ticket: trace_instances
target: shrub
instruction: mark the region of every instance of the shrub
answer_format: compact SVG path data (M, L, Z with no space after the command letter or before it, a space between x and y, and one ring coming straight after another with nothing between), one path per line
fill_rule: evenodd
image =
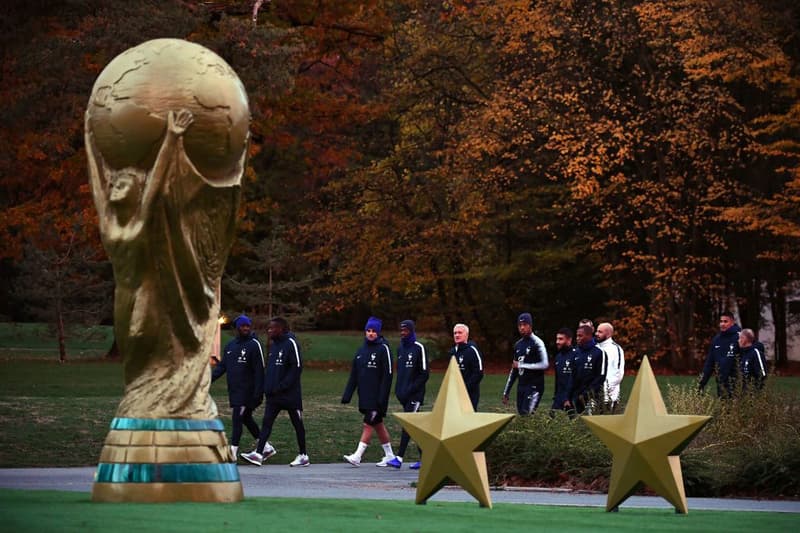
M665 401L669 413L709 415L713 418L681 455L682 469L687 496L727 496L800 497L800 407L791 393L773 390L769 385L763 390L745 392L740 389L732 400L719 400L690 386L668 386ZM491 482L498 485L510 481L516 484L554 485L578 488L590 487L597 490L607 490L611 466L611 455L600 440L593 435L586 425L559 412L552 417L543 410L532 416L516 418L487 450Z
M688 496L733 495L792 497L800 496L800 479L796 474L800 469L800 410L794 395L774 390L769 384L761 391L745 391L739 386L733 399L719 400L689 387L668 386L667 398L668 410L675 414L704 414L712 416L712 420L681 455Z
M549 485L582 485L591 483L600 478L607 478L610 472L611 458L609 451L591 432L585 424L567 417L564 412L558 411L551 417L543 409L531 416L518 417L501 433L487 450L487 461L491 465L490 478L494 484L501 484L508 480Z

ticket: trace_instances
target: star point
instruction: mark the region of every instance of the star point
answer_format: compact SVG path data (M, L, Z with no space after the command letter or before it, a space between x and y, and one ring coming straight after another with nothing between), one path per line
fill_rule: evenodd
M452 357L432 411L425 413L394 413L404 428L424 452L417 488L416 503L422 504L450 480L456 483L478 500L481 506L492 508L484 450L495 436L513 419L514 415L486 413L476 413L473 409L456 361Z
M680 453L711 418L707 416L685 415L668 415L667 411L647 357L645 356L633 387L629 402L623 415L606 415L581 417L591 430L612 451L613 461L606 511L610 511L630 496L638 487L640 483L644 483L675 506L675 510L686 515L688 511L679 457Z

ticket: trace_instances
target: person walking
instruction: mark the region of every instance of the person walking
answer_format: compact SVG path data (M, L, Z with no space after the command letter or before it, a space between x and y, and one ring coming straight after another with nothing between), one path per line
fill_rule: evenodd
M370 317L365 326L365 340L354 356L350 375L341 399L341 404L348 404L357 389L359 398L359 411L364 415L362 432L356 451L349 455L344 455L344 460L354 466L360 466L363 455L370 442L374 430L377 434L385 455L375 466L385 467L390 460L394 458L389 434L384 422L388 407L388 401L392 380L392 357L389 345L381 334L382 321L375 317Z
M596 344L594 337L594 327L587 325L579 327L577 331L577 350L574 360L574 366L570 380L570 399L566 407L575 409L576 414L592 414L598 401L603 401L603 385L605 381L607 364L605 354Z
M603 322L597 326L596 338L598 342L597 346L604 351L608 365L604 387L604 400L610 411L613 414L619 402L621 383L624 377L624 351L619 344L613 340L614 329L611 323Z
M575 366L575 358L577 354L576 348L572 346L573 334L572 330L566 327L561 329L557 332L556 339L557 354L556 352L554 367L555 371L554 380L554 393L551 411L564 410L571 411L570 394L570 382L573 370Z
M518 415L531 415L537 408L544 393L544 373L550 365L547 352L544 342L532 332L532 315L526 312L519 315L517 322L518 330L521 337L516 343L514 349L514 359L502 395L502 401L505 406L509 403L510 390L518 378L516 404Z
M719 332L712 340L707 355L699 384L699 390L703 391L712 374L716 371L717 393L719 398L728 398L732 397L737 375L737 368L736 359L739 355L739 334L741 329L735 322L732 312L726 311L720 315L719 324Z
M243 454L242 457L249 462L258 466L262 466L265 456L264 451L273 428L274 423L279 413L283 410L287 411L295 432L299 453L289 466L309 466L310 462L306 448L306 436L303 418L302 390L301 385L302 363L300 347L295 335L289 329L286 320L281 317L271 319L268 328L268 334L270 341L264 387L266 402L261 431L256 449L248 454Z
M469 340L469 329L466 324L461 323L454 325L453 334L455 345L449 350L449 355L456 358L463 379L474 410L477 411L478 403L480 396L480 383L483 378L484 373L482 359L480 352L477 346L474 342Z
M424 345L416 339L415 324L412 320L403 320L400 324L400 345L397 350L397 363L395 393L398 400L406 413L418 412L424 401L426 383L429 378L429 372L426 351ZM388 466L400 469L410 440L410 435L403 429L401 435L398 451L394 458L387 462ZM420 469L420 462L418 461L410 465L410 469Z
M758 342L752 329L746 328L741 330L738 341L740 352L740 369L742 377L742 382L743 392L749 389L762 390L767 374L764 356L760 349Z
M254 410L261 404L263 395L264 363L263 350L260 342L252 330L252 320L244 314L237 317L233 323L237 333L236 337L227 343L223 351L222 357L214 366L212 372L212 382L226 373L229 401L232 412L231 452L236 463L240 441L243 431L243 427L247 427L254 439L258 440L260 432L259 428L253 417ZM267 449L270 456L276 452L270 444Z

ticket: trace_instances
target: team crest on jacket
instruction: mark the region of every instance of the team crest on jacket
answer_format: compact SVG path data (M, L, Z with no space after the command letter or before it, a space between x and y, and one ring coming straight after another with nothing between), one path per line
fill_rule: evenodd
M237 360L237 362L242 363L248 362L247 361L247 356L246 358L247 350L243 348L241 351L240 355Z
M278 365L283 365L283 354L284 356L283 350L279 350L276 357L276 361L275 364Z

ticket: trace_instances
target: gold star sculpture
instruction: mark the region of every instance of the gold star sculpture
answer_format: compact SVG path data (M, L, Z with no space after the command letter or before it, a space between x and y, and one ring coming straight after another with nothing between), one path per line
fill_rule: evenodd
M667 415L665 405L647 357L643 361L633 387L629 402L623 415L586 416L581 418L592 431L612 451L613 461L606 510L611 511L630 496L642 482L675 506L676 512L684 514L688 512L679 454L712 417L706 416L682 415Z
M488 476L484 449L499 432L513 419L514 415L475 413L455 358L451 359L432 411L428 413L395 413L403 427L418 444L424 453L416 493L416 504L423 504L450 480L456 483L479 501L481 507L492 507L489 491Z

